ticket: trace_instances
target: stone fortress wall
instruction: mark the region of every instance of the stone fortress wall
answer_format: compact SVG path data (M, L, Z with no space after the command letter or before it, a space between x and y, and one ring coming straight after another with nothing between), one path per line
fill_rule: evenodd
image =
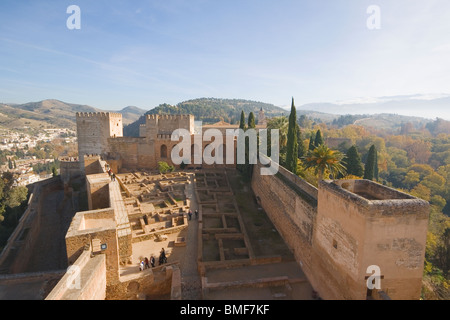
M48 300L82 300L131 299L144 298L148 295L160 294L177 295L178 291L172 292L172 285L177 286L173 281L173 277L179 276L179 269L173 266L166 266L164 270L150 269L125 276L121 275L121 266L131 265L132 255L132 241L131 227L120 190L119 181L112 182L106 171L105 162L98 156L84 156L86 172L91 173L86 176L86 184L89 210L76 213L65 236L68 263L70 267L58 283L46 298ZM155 272L159 274L155 281Z
M140 126L140 137L122 137L121 115L108 113L77 113L77 129L80 133L78 143L79 158L85 155L98 154L104 155L108 162L118 170L122 168L139 169L155 169L159 161L164 161L171 165L175 165L171 160L172 149L181 141L172 141L172 132L177 129L185 129L191 134L191 164L187 167L211 167L206 164L194 164L194 154L202 154L211 141L202 141L201 135L198 143L195 130L194 115L147 115L145 124ZM227 129L238 129L238 126L224 123L220 125L206 125L202 127L203 132L208 129L217 129L224 135ZM227 139L223 136L220 147L223 164L213 165L217 167L233 167L234 165L227 165L225 160ZM232 147L234 151L236 142L234 138Z
M263 176L259 174L260 165L254 167L252 183L252 187L258 200L294 253L296 258L316 291L325 299L356 299L377 298L380 293L394 299L420 299L429 207L427 202L367 180L329 181L321 181L318 190L282 168L279 173L273 176ZM368 291L366 279L373 274L367 268L374 265L379 266L381 274L381 290Z
M41 229L42 202L46 195L55 190L62 189L62 186L58 178L51 178L28 186L30 194L28 202L28 207L21 217L18 225L9 238L7 243L0 255L0 273L24 273L29 263L29 258L32 251L36 250L36 239Z
M384 286L381 292L395 299L418 299L420 295L429 208L429 203L369 181L321 182L317 189L281 167L275 176L263 176L259 174L261 165L255 165L252 180L252 187L258 201L267 213L290 247L311 283L324 299L363 299L378 293L367 289L366 279L369 275L367 269L371 265L379 265ZM109 131L102 141L106 143L99 150L120 161L123 167L136 169L142 167L156 168L157 162L167 159L170 165L170 150L179 141L170 141L172 130L183 128L189 130L194 143L194 116L170 115L147 115L146 124L139 129L143 137L135 138L112 137ZM209 144L202 141L202 150ZM80 152L85 149L81 145Z
M276 175L261 175L261 164L254 165L251 185L257 201L267 214L276 228L290 248L309 281L323 299L360 299L389 297L393 299L419 299L421 286L429 210L427 202L367 180L320 181L318 189L281 167ZM86 177L89 211L78 212L73 219L66 237L68 264L80 267L82 290L72 291L67 284L71 275L68 271L46 299L131 299L142 293L166 292L179 297L179 293L173 293L174 288L178 288L179 269L175 266L165 266L163 280L156 284L154 270L148 269L141 273L127 277L120 277L120 266L127 263L132 255L131 230L118 183L111 183L101 158L91 154L102 154L117 174L123 167L134 171L144 166L155 169L158 160L170 158L171 143L169 135L162 126L172 129L181 126L192 130L193 117L171 116L148 116L146 127L140 131L146 135L138 138L121 137L121 116L107 113L91 114L77 114L80 164ZM25 257L27 250L33 250L31 241L39 228L39 223L33 224L36 198L31 198L29 207L20 224L11 238L11 245L4 250L0 260L9 257ZM371 274L367 268L374 265L379 266L381 274L381 290L368 290L366 280ZM61 167L61 175L69 178L79 173L71 165ZM20 273L20 259L9 260L9 266ZM15 255L8 255L14 248L19 248Z

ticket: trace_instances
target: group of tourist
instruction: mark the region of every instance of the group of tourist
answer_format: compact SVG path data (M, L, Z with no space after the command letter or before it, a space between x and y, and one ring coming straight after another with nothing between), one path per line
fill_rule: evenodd
M192 218L192 212L191 208L188 212L188 220L191 220ZM198 219L198 210L195 210L195 218Z
M139 265L140 271L142 271L146 269L151 267L151 268L155 267L155 257L151 254L150 260L146 257L142 260L140 261ZM161 265L165 263L167 263L167 259L166 255L165 250L163 247L160 252L159 259L159 265ZM188 219L191 220L193 214L191 209L189 209L188 214ZM195 219L198 219L198 210L194 210ZM110 176L115 174L114 173L110 173L111 170L109 168L108 172ZM113 179L113 178L114 177L110 178Z
M141 261L139 265L140 271L142 271L148 268L154 268L155 266L156 261L154 255L153 257L153 253L150 258L150 260L146 257L142 260ZM159 257L159 265L161 265L165 263L167 263L167 259L166 255L165 250L166 249L162 248Z

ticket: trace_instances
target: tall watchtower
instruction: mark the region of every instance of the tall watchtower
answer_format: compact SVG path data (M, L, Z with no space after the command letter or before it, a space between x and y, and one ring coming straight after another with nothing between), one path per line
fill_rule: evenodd
M122 114L118 113L106 112L84 113L79 112L76 114L78 149L78 154L80 159L83 159L83 156L87 154L96 154L100 155L109 152L108 143L108 138L115 137L123 137L123 131Z
M187 129L192 135L194 132L194 115L146 115L146 124L140 128L140 137L146 136L145 137L150 140L155 140L159 137L164 136L170 136L174 130L179 129Z

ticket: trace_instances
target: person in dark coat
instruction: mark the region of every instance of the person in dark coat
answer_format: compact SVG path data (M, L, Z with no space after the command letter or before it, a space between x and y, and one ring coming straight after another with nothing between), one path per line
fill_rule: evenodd
M155 259L153 255L151 255L150 262L152 268L155 267Z

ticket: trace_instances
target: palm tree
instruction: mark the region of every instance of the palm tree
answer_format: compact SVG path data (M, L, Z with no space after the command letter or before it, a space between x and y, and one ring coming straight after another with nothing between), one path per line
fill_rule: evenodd
M278 116L280 117L275 117L269 120L267 124L267 129L279 129L279 134L281 142L282 141L284 141L284 146L287 142L287 136L289 121L288 117L284 116Z
M271 140L270 137L270 130L273 129L278 129L279 131L279 143L280 153L284 153L287 143L287 135L289 123L288 117L284 116L279 116L268 120L267 126L268 132L267 138L268 140L268 151L269 153Z
M319 181L323 180L325 173L329 173L335 178L339 174L345 175L346 170L343 164L344 155L340 152L329 148L324 144L317 146L314 150L309 151L307 156L304 159L305 169L314 168L315 172L319 179Z

